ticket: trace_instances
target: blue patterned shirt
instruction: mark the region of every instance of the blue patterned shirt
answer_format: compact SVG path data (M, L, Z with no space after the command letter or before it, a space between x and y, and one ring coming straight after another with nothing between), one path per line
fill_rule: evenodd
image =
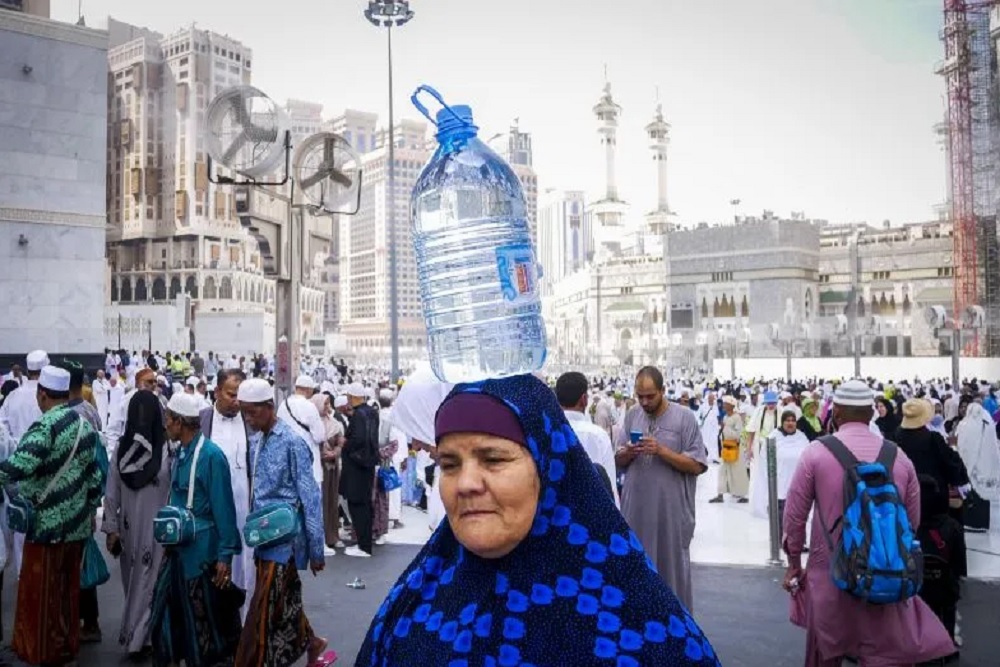
M324 557L324 533L320 490L312 471L312 452L308 444L283 421L279 420L265 438L263 433L255 433L250 440L252 494L251 513L278 502L300 504L305 528L292 543L255 549L255 558L287 564L294 555L297 568L304 569L310 561L322 561Z

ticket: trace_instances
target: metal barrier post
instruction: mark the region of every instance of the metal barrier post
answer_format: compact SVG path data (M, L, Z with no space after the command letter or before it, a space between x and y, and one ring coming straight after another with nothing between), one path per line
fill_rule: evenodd
M768 484L768 512L770 532L770 555L767 565L778 566L783 565L780 555L781 541L782 537L780 527L777 492L776 447L776 437L770 435L766 440L766 457Z

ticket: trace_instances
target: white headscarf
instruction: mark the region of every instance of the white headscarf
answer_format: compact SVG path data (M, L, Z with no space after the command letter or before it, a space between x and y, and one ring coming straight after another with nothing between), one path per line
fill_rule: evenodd
M973 402L968 405L966 415L956 428L959 453L968 471L971 485L979 495L988 500L1000 500L1000 456L994 423L980 404Z
M420 362L412 374L407 378L393 404L392 418L393 424L405 433L409 438L419 440L429 445L435 445L434 428L434 421L437 409L451 390L453 385L441 382L434 374L428 362Z

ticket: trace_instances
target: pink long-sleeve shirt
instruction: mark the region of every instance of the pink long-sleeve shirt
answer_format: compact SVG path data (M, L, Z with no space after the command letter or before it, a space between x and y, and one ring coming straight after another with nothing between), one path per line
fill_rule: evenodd
M834 531L830 538L835 545L839 530L832 528L843 513L843 469L831 453L819 442L812 442L804 452L791 481L784 510L785 548L793 565L799 564L804 546L807 516L816 504L805 579L798 594L804 596L805 624L811 645L815 645L824 661L850 654L865 659L867 665L905 665L934 659L954 653L955 648L946 630L929 607L917 597L896 604L872 605L836 588L830 576L830 550L823 532L823 522ZM898 449L892 475L915 533L920 521L920 487L914 467L903 451ZM835 434L860 461L872 462L876 459L882 444L882 438L872 433L867 424L847 423Z

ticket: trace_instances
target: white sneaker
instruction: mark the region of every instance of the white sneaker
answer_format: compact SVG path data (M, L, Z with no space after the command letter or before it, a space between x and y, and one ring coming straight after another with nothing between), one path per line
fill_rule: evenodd
M344 553L348 556L364 558L370 558L372 555L365 552L355 545L346 549Z
M375 542L376 545L384 545L387 543L386 536L384 535L378 538Z
M324 557L330 557L338 555L336 550L329 547L324 547Z

